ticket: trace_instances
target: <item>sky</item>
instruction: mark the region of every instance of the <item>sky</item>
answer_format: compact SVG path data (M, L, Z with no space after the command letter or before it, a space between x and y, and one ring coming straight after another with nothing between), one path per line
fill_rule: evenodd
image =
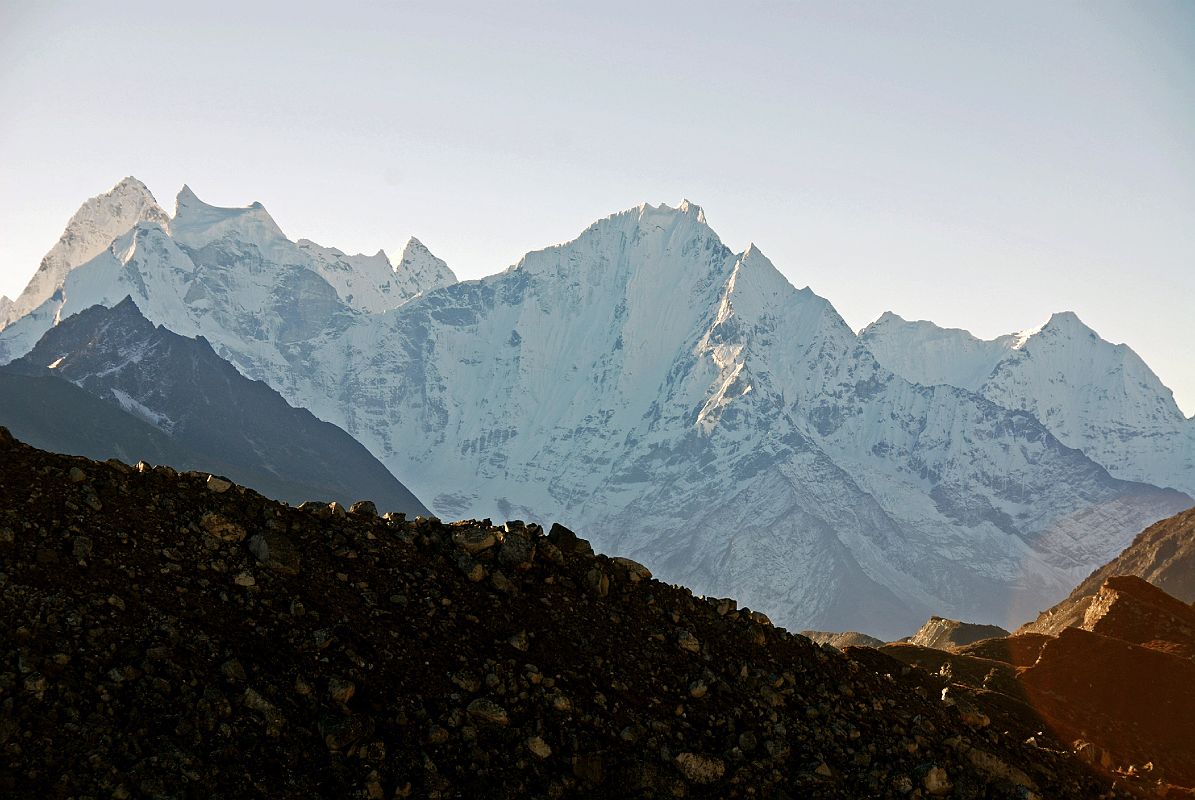
M213 205L264 204L286 233L352 252L398 252L413 234L465 279L498 272L532 250L572 238L594 220L641 203L696 201L725 243L737 252L753 241L793 283L827 297L856 330L887 310L990 337L1042 325L1052 312L1071 309L1108 340L1130 344L1152 366L1189 416L1195 407L1195 2L1053 2L527 3L108 3L0 1L0 294L16 297L79 204L131 174L145 182L169 212L184 181Z

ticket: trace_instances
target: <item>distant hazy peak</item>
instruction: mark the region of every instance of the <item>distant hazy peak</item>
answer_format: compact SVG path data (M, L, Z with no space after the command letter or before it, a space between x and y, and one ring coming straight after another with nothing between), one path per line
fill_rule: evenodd
M14 302L0 304L0 327L32 311L52 296L62 284L67 274L105 250L113 240L140 222L150 221L165 225L170 221L144 183L131 176L123 179L109 191L88 199L71 218L60 238L43 259L24 291Z

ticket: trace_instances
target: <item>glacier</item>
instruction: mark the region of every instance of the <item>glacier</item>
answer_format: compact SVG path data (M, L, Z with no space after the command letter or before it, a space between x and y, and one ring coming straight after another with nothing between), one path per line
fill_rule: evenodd
M696 204L639 206L597 221L570 242L529 253L514 266L484 279L460 282L415 239L394 268L383 255L354 257L285 236L260 204L231 209L209 206L184 187L170 220L137 220L90 260L69 270L53 295L0 332L0 362L24 355L55 322L94 304L113 305L130 295L148 319L184 336L202 336L245 375L268 383L289 401L349 431L437 513L446 517L500 517L562 522L592 539L598 548L642 560L660 577L711 595L732 595L790 628L859 629L888 639L910 632L931 614L1016 625L1053 603L1148 524L1192 504L1173 482L1123 480L1053 432L1032 409L1005 405L966 386L907 378L854 333L826 299L792 285L755 245L735 254L719 239Z

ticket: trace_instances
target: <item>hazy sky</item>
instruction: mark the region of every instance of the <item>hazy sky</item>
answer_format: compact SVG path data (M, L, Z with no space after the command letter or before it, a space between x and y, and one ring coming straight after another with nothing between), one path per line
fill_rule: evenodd
M396 251L415 234L465 279L499 271L532 249L572 238L593 220L644 202L700 202L716 232L736 251L754 241L798 287L810 285L858 328L888 310L989 336L1042 324L1055 310L1072 309L1107 339L1131 344L1174 391L1188 415L1195 405L1195 2L970 3L351 3L65 3L0 1L0 292L15 297L80 203L132 173L146 182L169 211L182 182L214 204L264 203L286 233L355 252Z

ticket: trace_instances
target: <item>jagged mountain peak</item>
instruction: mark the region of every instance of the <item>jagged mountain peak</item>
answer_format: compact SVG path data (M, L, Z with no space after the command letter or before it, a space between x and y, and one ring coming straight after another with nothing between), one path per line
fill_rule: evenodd
M417 255L422 255L424 254L431 255L430 251L422 241L412 235L404 246L401 257L405 258L409 255L413 257Z
M702 207L693 203L687 199L683 199L681 203L678 207L678 211L684 214L693 216L699 223L706 224L706 218Z
M103 252L113 240L140 222L149 221L166 226L170 220L143 182L129 175L108 191L88 199L71 218L58 241L42 260L37 270L20 296L9 305L0 304L0 328L34 310L59 290L69 272Z
M698 205L685 199L675 208L664 203L654 206L649 203L642 203L635 209L639 222L647 224L653 223L659 224L664 220L686 218L704 226L708 225L703 209Z
M408 240L402 251L399 261L394 267L395 278L403 291L409 296L456 283L457 277L444 261L436 256L418 239L412 235Z
M1075 312L1069 311L1060 311L1052 314L1046 323L1037 329L1023 332L1019 335L1025 337L1026 342L1042 334L1061 335L1072 337L1088 337L1102 341L1097 332L1081 320Z
M153 200L153 196L146 184L134 176L130 175L120 180L109 193L111 195L137 195Z
M181 245L195 250L219 243L235 257L259 258L277 265L302 264L305 260L294 243L289 240L262 204L257 201L245 207L222 207L203 202L187 184L177 194L175 214L170 226L172 237ZM256 254L247 250L246 245L256 249Z

